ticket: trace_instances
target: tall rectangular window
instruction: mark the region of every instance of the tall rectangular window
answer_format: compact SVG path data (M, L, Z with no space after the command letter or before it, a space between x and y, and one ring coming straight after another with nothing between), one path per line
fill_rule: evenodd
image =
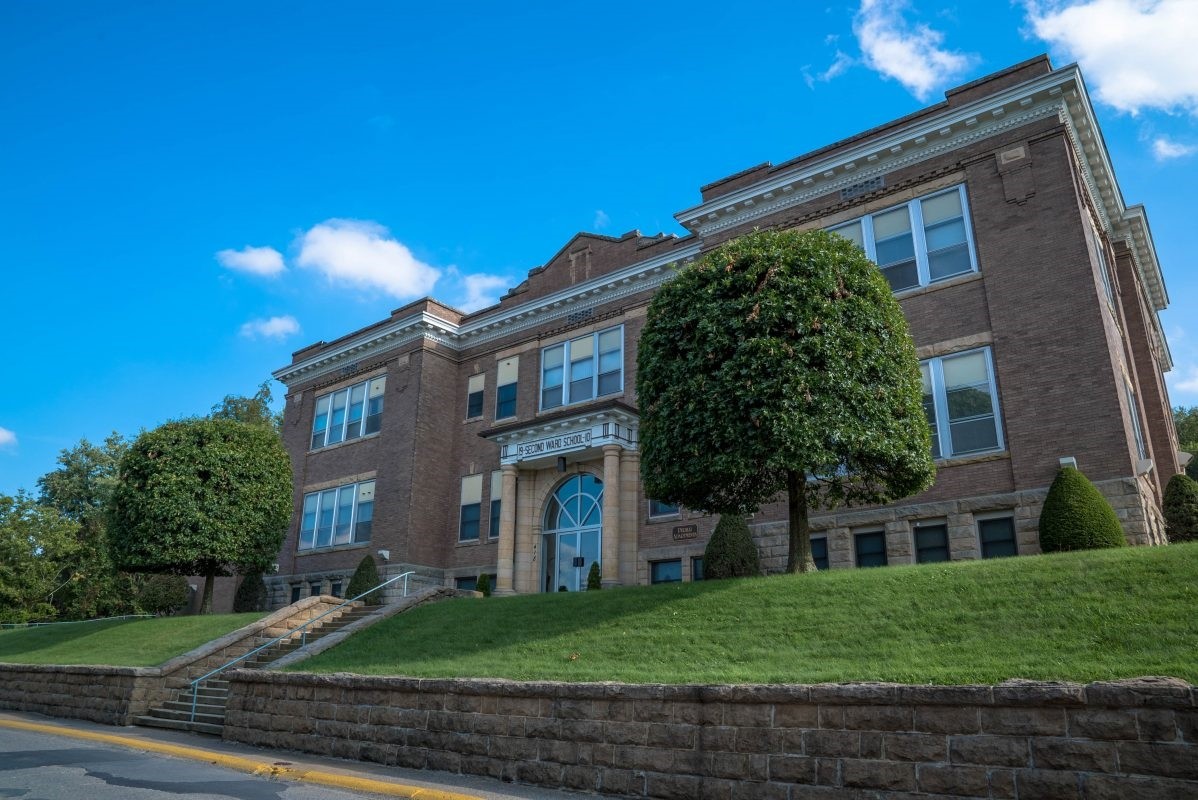
M541 358L541 409L547 409L586 401L597 397L620 392L623 388L623 327L618 326L600 332L584 335L544 349Z
M370 542L371 536L375 482L371 480L310 493L304 496L299 537L298 550L305 550L350 544Z
M380 376L317 398L311 440L311 449L316 449L376 432L380 429L385 389L385 376Z
M818 570L828 570L829 566L827 540L827 536L815 538L810 539L813 560Z
M1133 428L1133 432L1139 459L1147 459L1147 449L1142 429L1136 395L1129 382L1125 381L1125 391Z
M923 403L933 438L932 449L934 458L959 456L1003 449L1003 442L990 348L982 349L931 359L921 364L924 386Z
M854 539L857 567L885 566L887 562L885 535L884 531L873 531L855 534Z
M950 560L947 530L947 524L943 522L933 522L926 521L916 523L913 529L917 563L929 563L946 561Z
M982 558L991 558L1017 555L1017 546L1014 521L1013 517L1007 516L977 519Z
M480 534L481 500L482 482L483 478L482 473L463 477L461 482L460 507L459 541L478 541Z
M496 404L495 419L503 419L517 416L517 397L519 356L501 360L498 365L496 388Z
M914 288L977 270L964 185L940 192L864 217L830 230L851 240L864 250L869 258L877 263L895 292Z
M502 470L496 470L491 472L490 489L490 503L489 538L499 539L500 531L501 503L502 499Z
M485 374L478 374L470 377L468 381L468 393L466 418L471 419L481 417L483 413L483 408L485 381Z

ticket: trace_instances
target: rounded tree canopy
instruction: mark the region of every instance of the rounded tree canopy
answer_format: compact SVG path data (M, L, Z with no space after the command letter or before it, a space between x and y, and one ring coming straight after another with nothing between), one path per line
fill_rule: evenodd
M110 515L110 535L114 561L132 571L204 575L265 570L277 555L291 517L291 463L278 435L269 428L225 419L198 418L167 423L138 437L121 460L119 481L113 493Z
M637 382L643 479L648 496L709 511L748 513L787 488L787 473L801 475L808 506L883 502L928 488L934 476L928 427L922 406L921 374L907 324L884 276L848 239L822 231L757 231L724 244L682 270L655 294L639 344Z

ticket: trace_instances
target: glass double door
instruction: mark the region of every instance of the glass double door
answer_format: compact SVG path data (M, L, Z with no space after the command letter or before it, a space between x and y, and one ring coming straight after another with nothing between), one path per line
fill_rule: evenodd
M543 550L546 556L543 578L543 591L549 592L585 590L591 565L600 561L600 550L601 532L598 527L573 531L558 531L544 535Z

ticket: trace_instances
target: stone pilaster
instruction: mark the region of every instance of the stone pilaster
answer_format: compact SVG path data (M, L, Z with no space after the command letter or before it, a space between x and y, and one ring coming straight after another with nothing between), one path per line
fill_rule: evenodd
M604 489L602 505L603 520L602 525L601 569L603 586L607 587L619 584L619 552L621 524L620 513L622 489L620 479L620 455L622 448L618 445L606 445L602 447L603 455L603 477Z
M504 465L502 469L501 499L496 586L493 592L497 595L508 595L514 593L514 566L517 507L517 467L513 465Z

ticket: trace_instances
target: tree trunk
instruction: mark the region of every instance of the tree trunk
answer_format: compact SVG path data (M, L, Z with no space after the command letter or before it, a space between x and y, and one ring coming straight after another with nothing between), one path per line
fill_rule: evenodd
M803 489L806 478L803 472L787 471L789 549L786 573L807 572L816 570L811 550L810 529L805 493Z
M215 572L210 571L205 577L204 592L199 612L201 614L208 614L212 613L212 601L215 578Z

